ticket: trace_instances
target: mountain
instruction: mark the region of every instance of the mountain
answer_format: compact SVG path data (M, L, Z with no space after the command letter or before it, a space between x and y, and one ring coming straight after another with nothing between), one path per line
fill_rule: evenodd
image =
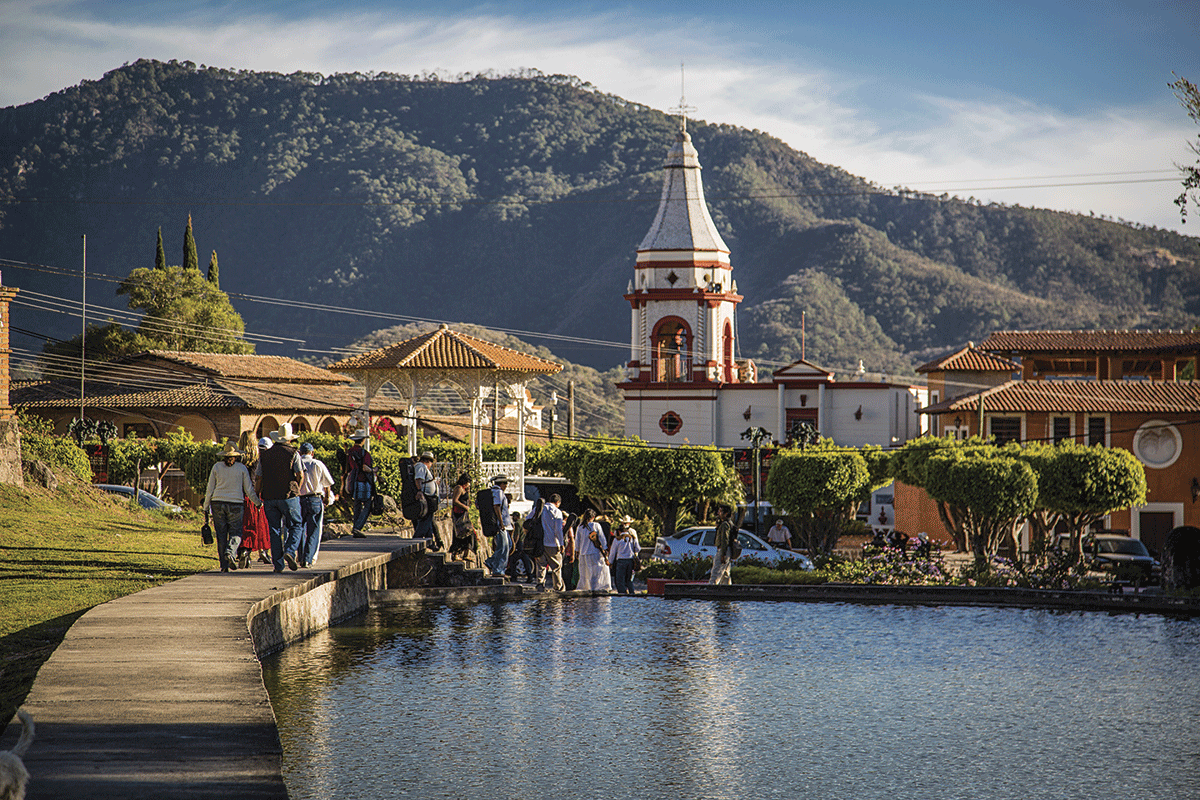
M284 339L257 345L264 352L332 349L390 324L432 319L571 338L545 341L558 355L606 370L628 360L628 304L623 299L638 245L656 214L663 162L678 122L658 111L595 90L577 78L526 73L445 80L388 74L276 74L142 60L29 104L0 109L0 262L7 282L37 293L78 300L82 234L87 234L88 274L120 279L135 267L153 265L157 228L163 227L169 264L181 263L179 244L190 212L199 253L220 252L220 280L251 331ZM841 371L857 365L906 375L923 355L1004 328L1182 327L1200 320L1200 239L1112 220L886 189L796 151L768 133L689 120L714 220L728 244L743 303L739 317L740 351L768 366L800 356L800 314L805 313L807 359ZM61 339L78 331L78 318L16 307L17 326ZM124 308L109 281L89 280L88 303Z

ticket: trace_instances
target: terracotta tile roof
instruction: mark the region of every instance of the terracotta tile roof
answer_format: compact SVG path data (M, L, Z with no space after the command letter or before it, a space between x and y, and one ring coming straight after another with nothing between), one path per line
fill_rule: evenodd
M349 383L350 379L288 357L278 356L227 354L175 351L151 350L121 359L99 369L116 371L126 366L149 369L149 362L156 358L226 378L268 381L286 381L292 383Z
M498 345L476 337L454 331L443 325L437 330L365 353L349 357L330 365L329 370L347 372L370 370L414 369L447 370L469 369L496 370L544 374L553 374L563 369L560 364Z
M324 385L206 380L139 389L122 384L94 384L86 386L85 401L86 406L120 409L175 408L315 411L340 414L361 405L363 401L363 389L346 384L328 384ZM16 387L10 394L11 405L21 408L79 408L78 383L55 381ZM407 405L381 397L372 401L372 413L402 413Z
M924 413L940 413L978 410L980 393L984 396L984 412L1062 412L1194 414L1200 416L1200 381L1011 381L1000 386L928 407Z
M1038 331L996 331L978 347L995 352L1046 353L1118 352L1131 353L1200 353L1200 331L1143 330L1103 331L1042 330Z
M917 368L917 373L927 373L937 371L1005 372L1012 372L1021 370L1020 365L1006 359L994 355L970 344L960 349L921 366Z

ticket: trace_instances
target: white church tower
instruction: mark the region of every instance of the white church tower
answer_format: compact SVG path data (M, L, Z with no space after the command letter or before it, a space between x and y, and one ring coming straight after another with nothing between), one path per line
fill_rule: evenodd
M625 297L631 304L631 349L627 385L674 383L709 384L737 382L735 308L742 298L737 294L730 263L729 250L715 226L705 203L698 155L690 136L682 126L665 162L663 186L657 215L638 249L634 278Z
M686 118L681 115L680 129L665 162L661 197L656 217L637 250L635 273L624 296L631 306L631 354L623 387L626 403L626 433L654 440L689 441L694 444L710 443L717 439L719 387L754 381L753 364L736 362L736 306L742 299L733 280L729 250L711 218L704 197L699 157L686 128Z

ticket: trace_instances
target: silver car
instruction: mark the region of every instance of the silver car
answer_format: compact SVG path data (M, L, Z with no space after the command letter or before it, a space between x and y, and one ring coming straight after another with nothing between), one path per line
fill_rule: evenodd
M672 537L657 537L653 557L669 561L678 561L686 556L713 557L716 551L715 544L715 527L695 527L679 531ZM742 548L742 558L750 557L772 564L787 560L795 561L798 568L808 570L815 568L810 559L802 554L775 548L749 531L738 530L738 541Z
M148 510L174 515L183 513L183 508L177 505L169 503L138 487L136 497L138 502L141 507ZM131 500L134 498L134 488L129 486L105 484L93 484L93 487L111 494L122 495Z

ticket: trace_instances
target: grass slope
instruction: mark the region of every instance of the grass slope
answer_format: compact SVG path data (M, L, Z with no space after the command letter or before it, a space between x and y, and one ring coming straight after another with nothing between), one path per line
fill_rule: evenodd
M56 491L0 484L0 720L9 721L27 694L41 665L48 659L74 621L87 610L101 603L216 566L215 548L201 546L196 520L174 520L130 505L83 485L63 481Z

